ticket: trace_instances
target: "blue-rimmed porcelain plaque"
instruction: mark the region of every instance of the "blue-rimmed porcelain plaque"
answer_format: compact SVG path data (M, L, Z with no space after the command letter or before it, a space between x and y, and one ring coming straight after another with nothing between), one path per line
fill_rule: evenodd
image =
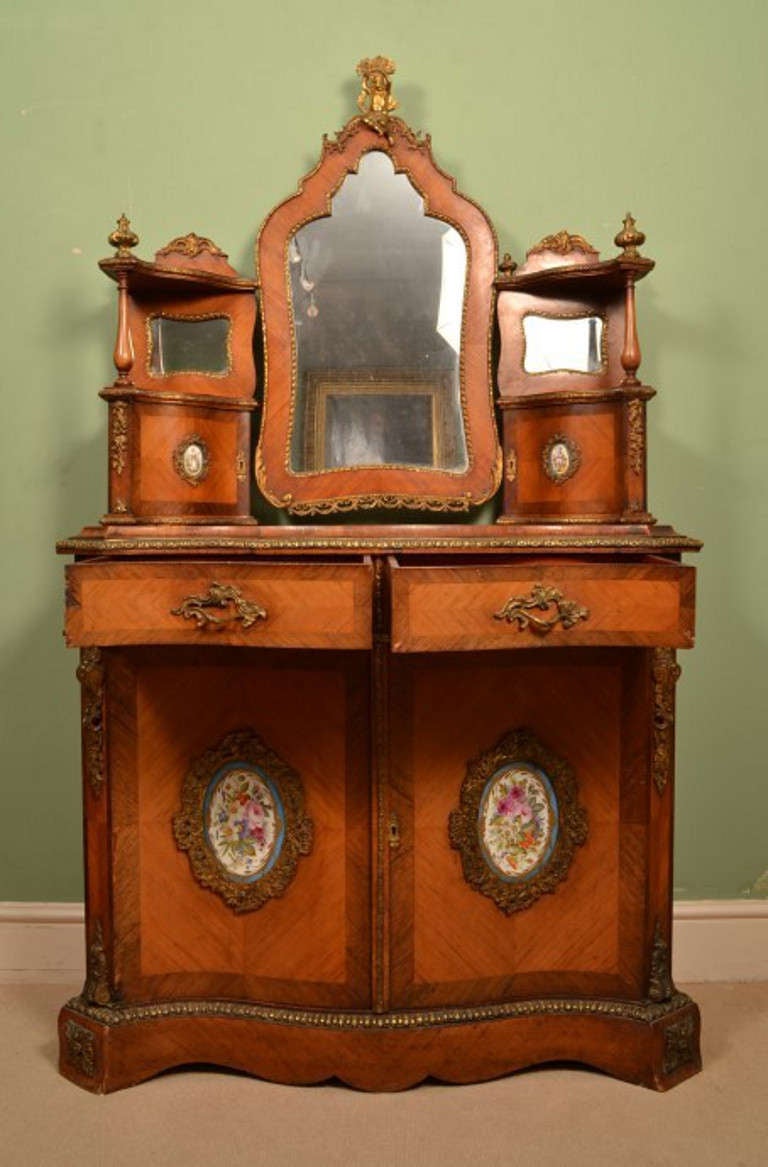
M281 851L285 833L285 816L282 801L275 785L259 768L244 762L234 761L219 769L209 784L204 801L205 838L217 859L233 879L251 882L259 879L273 867Z
M557 799L549 779L543 771L524 763L512 763L497 770L487 782L481 798L478 820L479 840L486 860L500 878L507 881L531 878L548 860L556 843L559 827L559 813Z

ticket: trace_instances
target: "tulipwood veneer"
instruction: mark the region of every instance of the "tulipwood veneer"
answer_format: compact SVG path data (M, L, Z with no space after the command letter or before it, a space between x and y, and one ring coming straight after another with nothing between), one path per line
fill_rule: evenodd
M496 236L486 216L433 161L430 141L394 114L389 58L360 61L358 112L323 148L319 165L267 216L257 244L258 282L239 277L215 243L193 233L175 238L148 263L131 254L139 240L124 215L109 238L116 254L99 265L117 284L116 382L101 393L109 406L109 514L58 549L77 558L67 572L65 638L80 650L86 899L86 984L59 1014L61 1074L92 1092L114 1091L174 1067L206 1062L297 1085L335 1078L365 1090L401 1090L431 1076L450 1082L479 1081L547 1061L577 1061L661 1091L699 1071L699 1011L670 976L676 650L694 644L694 572L679 559L701 545L657 524L647 510L645 408L654 391L641 384L634 285L653 268L631 214L614 240L621 254L605 262L584 238L562 230L531 249L521 269L506 255L496 274ZM503 504L496 523L449 522L492 497L504 476ZM271 526L254 522L248 464L254 446L256 486L279 513ZM323 517L379 509L393 521L366 525ZM255 401L257 340L264 339L263 402ZM501 357L494 369L493 298L497 299ZM441 522L403 523L403 513L445 516ZM494 381L503 430L503 459L494 419Z
M668 645L672 647L692 647L693 639L695 569L667 563L613 564L583 564L536 561L518 566L469 566L415 567L393 564L393 650L403 652L521 648L563 645ZM536 604L514 604L515 597L526 600L538 586L558 595L561 604L574 605L573 623L556 619L556 601L551 601L545 614ZM550 618L556 620L550 628L541 628Z
M84 785L86 812L88 978L82 994L61 1012L61 1072L89 1090L111 1091L175 1065L206 1060L290 1083L336 1077L364 1089L397 1090L431 1075L450 1081L478 1080L551 1059L577 1059L634 1082L665 1089L699 1069L697 1006L675 989L669 976L674 644L690 641L693 571L670 561L612 564L539 559L526 563L426 564L405 555L353 562L89 562L69 569L69 638L82 646ZM171 829L191 762L230 732L255 731L301 778L314 844L280 895L255 912L236 912L196 878ZM448 828L470 762L507 732L525 728L572 768L587 829L561 881L524 910L506 914L468 882ZM183 593L225 579L276 614L252 630L172 628L167 612ZM538 633L493 619L494 607L538 581L592 605L601 629L585 639L588 620ZM471 614L479 605L493 626L491 643L475 630ZM344 621L355 629L352 649L340 651Z
M67 569L67 618L65 632L69 644L80 646L123 644L220 644L288 648L368 648L371 642L371 591L372 569L369 561L355 564L238 564L225 562L216 563L152 564L78 564ZM233 594L216 602L217 589L230 588Z

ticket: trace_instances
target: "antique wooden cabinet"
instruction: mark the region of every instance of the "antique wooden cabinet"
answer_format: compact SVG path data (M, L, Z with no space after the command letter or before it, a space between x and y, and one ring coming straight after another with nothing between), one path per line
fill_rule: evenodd
M360 114L324 146L319 165L267 219L259 235L256 282L240 278L210 239L178 236L149 263L132 256L138 240L123 217L102 267L118 283L117 381L108 389L110 508L100 523L67 540L66 638L80 650L87 899L87 982L60 1014L61 1072L90 1091L112 1091L178 1065L209 1062L296 1084L334 1077L364 1089L401 1089L429 1076L464 1083L555 1060L581 1062L661 1090L699 1070L699 1013L670 976L675 653L694 644L694 570L680 559L700 544L656 523L646 506L645 407L653 391L640 384L633 285L652 268L630 216L617 238L618 258L604 262L583 238L562 231L533 248L519 271L507 255L498 268L493 227L432 160L429 143L394 114L390 60L361 61ZM497 522L479 521L477 507L495 497L504 477ZM264 378L256 385L253 341L264 346ZM266 499L281 521L256 522Z

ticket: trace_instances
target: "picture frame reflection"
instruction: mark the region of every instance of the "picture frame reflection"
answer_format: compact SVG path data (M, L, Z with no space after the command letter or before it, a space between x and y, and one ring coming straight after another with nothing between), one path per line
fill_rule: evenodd
M449 453L445 448L445 404L448 399L450 374L427 377L422 374L392 371L331 370L307 374L307 407L305 437L305 465L308 470L321 471L345 468L380 466L391 467L442 468Z

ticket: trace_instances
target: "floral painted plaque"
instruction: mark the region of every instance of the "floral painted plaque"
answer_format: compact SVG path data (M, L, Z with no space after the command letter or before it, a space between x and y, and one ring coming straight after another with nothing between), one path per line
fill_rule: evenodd
M192 870L199 883L220 895L236 912L254 910L283 893L294 878L299 858L312 850L313 822L304 814L304 795L300 777L251 730L234 731L194 762L182 785L182 809L173 819L173 831L179 849L187 852Z
M550 752L529 730L516 730L504 736L495 746L469 763L461 791L459 808L449 814L450 845L460 852L464 877L472 888L491 898L506 915L529 906L543 894L553 892L567 874L576 847L584 844L587 834L587 813L578 803L576 777L567 763Z
M205 798L205 832L207 840L216 857L232 878L247 881L257 880L270 870L279 855L284 839L285 826L282 802L273 783L258 768L234 761L218 771L211 780Z
M499 877L504 880L527 879L549 859L557 839L559 820L557 801L549 779L543 772L525 764L518 763L504 766L488 779L481 801L478 828L481 844L489 865L494 868Z

